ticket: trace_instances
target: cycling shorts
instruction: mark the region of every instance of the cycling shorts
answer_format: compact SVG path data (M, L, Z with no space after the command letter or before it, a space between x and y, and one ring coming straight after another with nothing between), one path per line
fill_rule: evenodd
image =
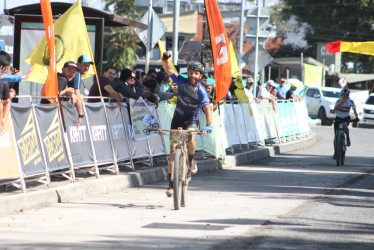
M339 123L345 122L347 125L348 127L350 123L351 120L349 115L348 117L343 118L337 117L335 118L334 127L334 133L335 135L338 130L339 128Z
M185 130L191 130L193 131L198 130L199 122L198 120L186 120L177 116L174 116L171 123L171 129L178 129L178 127L182 127Z
M9 84L7 83L1 83L0 81L0 99L2 100L6 100L10 98L9 91Z

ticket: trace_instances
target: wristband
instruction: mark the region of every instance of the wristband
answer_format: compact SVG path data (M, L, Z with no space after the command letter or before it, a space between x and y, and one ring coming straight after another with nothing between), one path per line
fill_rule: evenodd
M211 126L212 123L211 122L207 122L206 124L207 126Z
M84 116L84 114L79 114L78 116L79 118L83 118Z

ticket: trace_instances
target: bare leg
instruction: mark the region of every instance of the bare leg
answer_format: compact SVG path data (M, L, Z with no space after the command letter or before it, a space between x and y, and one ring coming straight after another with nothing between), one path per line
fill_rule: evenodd
M6 99L8 100L3 100L3 105L2 109L1 124L0 132L2 133L5 129L6 123L9 115L10 109L10 104L11 106L10 99Z

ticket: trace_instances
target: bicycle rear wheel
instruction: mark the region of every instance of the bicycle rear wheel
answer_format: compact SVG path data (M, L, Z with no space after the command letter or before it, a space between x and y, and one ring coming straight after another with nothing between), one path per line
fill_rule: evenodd
M345 137L343 134L341 137L341 157L340 161L341 165L344 165L345 159Z
M341 159L342 151L341 140L341 136L337 133L335 141L335 150L336 162L337 166L341 166Z
M174 207L175 211L180 209L182 193L182 180L181 180L183 165L182 167L183 162L182 161L183 159L182 154L180 149L176 149L174 155L174 167L173 186L173 191Z

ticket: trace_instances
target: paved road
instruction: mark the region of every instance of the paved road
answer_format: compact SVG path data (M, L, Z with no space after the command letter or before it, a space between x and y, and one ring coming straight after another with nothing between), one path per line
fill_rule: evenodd
M347 154L346 166L338 168L331 158L332 150L332 128L314 127L318 137L317 144L306 150L300 150L259 161L251 165L199 175L193 178L189 194L188 207L176 212L172 208L172 200L167 198L164 193L166 182L129 189L123 192L106 194L58 204L52 207L30 210L17 214L0 217L0 248L25 249L77 248L92 249L124 248L129 249L169 249L173 248L186 249L211 249L302 248L354 248L356 242L360 242L358 246L373 248L374 240L371 236L374 232L373 208L373 176L367 173L373 171L374 153L372 130L362 129L351 129L352 145Z

